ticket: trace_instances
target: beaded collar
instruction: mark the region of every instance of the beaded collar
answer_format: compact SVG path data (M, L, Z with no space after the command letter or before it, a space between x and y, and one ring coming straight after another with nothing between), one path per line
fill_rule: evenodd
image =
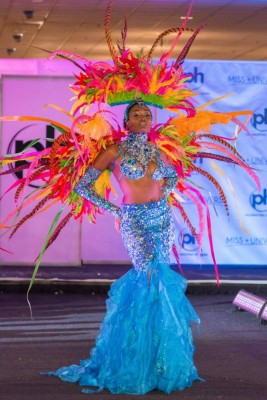
M136 133L132 132L128 136L126 140L121 143L120 147L122 151L125 159L126 154L132 158L138 162L142 166L144 173L148 170L148 166L151 161L157 162L157 165L160 158L160 154L159 150L155 146L148 142L148 134L144 132L140 133Z

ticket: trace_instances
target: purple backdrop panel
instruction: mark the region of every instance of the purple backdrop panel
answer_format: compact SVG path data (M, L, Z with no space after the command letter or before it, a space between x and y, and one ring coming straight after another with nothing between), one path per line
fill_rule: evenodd
M70 107L69 101L70 93L68 89L70 78L37 77L13 77L3 77L2 88L2 115L35 115L60 120L65 123L67 118L51 108L42 109L45 104L53 102L67 109ZM28 220L17 232L11 242L6 236L1 238L0 245L15 253L11 255L2 252L0 260L1 264L32 264L38 255L50 226L56 213L61 207L55 206L32 220ZM46 124L27 122L10 122L2 124L2 153L9 153L19 152L30 141L39 136L44 139L29 151L46 148L50 143L45 139L54 138L58 133ZM43 260L43 264L52 265L80 265L80 241L79 236L80 224L75 221L70 221L61 234L59 239L48 250ZM14 208L14 201L9 193L0 204L0 214L1 222ZM8 187L16 181L17 177L12 175L1 178L1 195L5 192Z

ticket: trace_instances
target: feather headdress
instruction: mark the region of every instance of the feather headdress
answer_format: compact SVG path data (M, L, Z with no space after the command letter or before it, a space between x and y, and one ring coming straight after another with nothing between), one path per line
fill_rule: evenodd
M72 110L74 115L83 107L90 106L96 102L110 105L125 104L138 97L142 97L146 104L175 111L182 110L190 117L194 112L194 107L191 97L196 94L187 86L186 82L190 77L184 73L181 65L195 38L203 26L199 27L193 34L189 41L181 52L176 61L169 63L171 51L164 54L157 63L151 61L152 54L160 39L170 33L178 32L174 43L176 43L182 32L186 30L185 26L178 28L171 28L164 32L156 39L147 55L135 55L131 50L126 48L127 25L126 23L122 34L123 46L119 46L120 54L117 53L113 44L110 26L110 16L112 0L110 0L106 11L105 20L105 35L112 59L112 63L98 62L88 62L83 65L81 73L76 75L77 81L70 87L77 98ZM50 56L62 55L62 51L56 51Z

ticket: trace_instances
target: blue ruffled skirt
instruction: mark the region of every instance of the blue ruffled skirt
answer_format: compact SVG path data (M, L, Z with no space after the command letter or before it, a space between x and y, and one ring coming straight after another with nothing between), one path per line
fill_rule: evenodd
M200 379L193 361L194 348L190 321L199 322L199 318L184 293L186 289L186 280L170 268L167 260L174 233L171 214L164 198L158 202L143 204L124 205L121 227L122 236L134 264L132 269L113 284L109 292L109 298L106 303L107 309L95 346L91 351L90 358L80 361L80 365L73 365L48 373L69 382L78 382L82 386L88 386L81 391L88 393L109 389L112 394L144 394L152 390L156 389L169 393L175 390L181 390L192 385L193 380Z

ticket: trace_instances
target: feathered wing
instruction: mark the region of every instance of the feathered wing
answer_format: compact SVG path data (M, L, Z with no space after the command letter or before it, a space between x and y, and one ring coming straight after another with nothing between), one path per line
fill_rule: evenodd
M96 215L102 213L102 210L91 202L78 196L73 190L75 185L88 166L92 164L99 153L120 138L124 134L119 130L115 130L110 124L103 114L97 114L76 125L77 132L72 132L70 128L55 121L39 118L38 121L49 122L61 133L54 141L52 146L42 152L30 151L28 146L21 154L6 155L0 159L2 169L7 165L9 170L0 172L3 175L23 171L24 177L17 180L7 191L15 190L14 197L16 208L6 217L1 226L7 234L11 229L10 238L14 235L21 226L36 215L57 204L62 204L69 207L69 213L60 221L58 217L53 223L45 240L45 245L40 253L38 260L39 265L45 251L55 240L71 218L79 219L86 215L90 222L95 222ZM111 191L116 193L110 182L110 171L104 171L96 182L96 191L107 200ZM20 116L15 119L21 121L27 121L36 120L36 117ZM102 135L96 137L93 133L96 125L101 128ZM13 117L2 117L1 120L13 120ZM16 168L16 161L25 162ZM103 127L109 128L103 133ZM30 188L33 183L36 189ZM90 126L85 126L89 120ZM24 214L20 219L22 213Z
M200 245L201 247L205 227L207 228L211 252L213 259L218 283L218 274L212 240L211 231L211 224L208 205L201 193L201 188L193 183L190 178L192 173L201 175L208 179L214 186L217 190L227 213L229 212L227 200L226 196L219 182L208 172L196 166L196 162L198 158L206 157L212 160L232 163L244 169L260 189L260 183L258 178L252 168L248 166L242 156L237 151L232 143L238 138L226 138L219 135L215 135L212 131L215 124L228 124L232 122L236 123L236 116L231 113L217 113L210 111L205 111L201 110L191 117L177 116L169 119L165 124L157 126L156 130L152 131L150 140L164 152L176 169L179 179L173 195L171 195L169 200L171 205L178 209L183 219ZM198 231L192 224L183 207L175 198L175 191L181 193L185 199L189 200L195 204L199 216ZM245 127L239 120L238 127Z

